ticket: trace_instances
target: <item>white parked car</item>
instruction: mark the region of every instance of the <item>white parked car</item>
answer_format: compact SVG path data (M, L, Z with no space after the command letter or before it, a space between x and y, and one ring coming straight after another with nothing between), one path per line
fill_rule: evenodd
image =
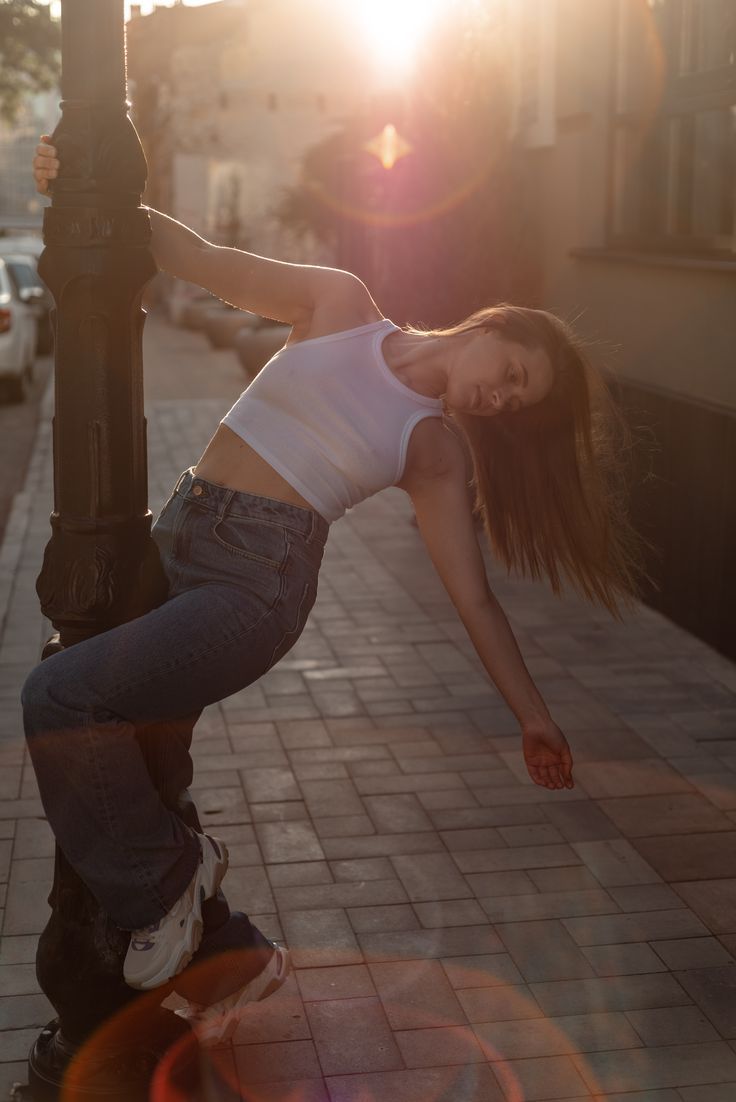
M19 290L8 269L6 262L0 257L0 385L11 401L23 401L26 396L27 386L32 380L38 333L38 320L37 316L39 296L37 289L27 288Z
M4 262L17 290L28 304L33 306L38 322L37 353L44 354L53 351L53 338L50 317L50 312L53 306L53 298L38 274L37 268L38 262L34 255L27 253L9 253L3 248L4 242L0 237L0 257ZM26 291L33 292L26 295Z

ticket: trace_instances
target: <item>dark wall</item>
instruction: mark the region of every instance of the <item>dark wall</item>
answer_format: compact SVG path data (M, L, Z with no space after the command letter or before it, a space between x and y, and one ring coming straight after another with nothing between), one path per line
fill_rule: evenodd
M648 557L649 572L659 588L646 587L644 601L731 658L736 660L736 413L627 382L618 387L628 419L638 438L632 504L634 524L659 552Z

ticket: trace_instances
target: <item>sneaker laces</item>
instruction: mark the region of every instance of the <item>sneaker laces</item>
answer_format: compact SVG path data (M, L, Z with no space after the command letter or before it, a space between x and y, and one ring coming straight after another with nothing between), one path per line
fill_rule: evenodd
M130 946L134 951L144 951L153 948L155 944L155 939L154 935L158 932L162 920L158 920L157 923L132 931Z

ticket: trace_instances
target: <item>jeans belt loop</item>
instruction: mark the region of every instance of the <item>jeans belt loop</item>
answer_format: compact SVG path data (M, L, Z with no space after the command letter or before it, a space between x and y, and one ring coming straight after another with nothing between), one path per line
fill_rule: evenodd
M218 508L217 515L217 522L222 521L230 503L236 491L232 490L227 490L223 496L222 502Z

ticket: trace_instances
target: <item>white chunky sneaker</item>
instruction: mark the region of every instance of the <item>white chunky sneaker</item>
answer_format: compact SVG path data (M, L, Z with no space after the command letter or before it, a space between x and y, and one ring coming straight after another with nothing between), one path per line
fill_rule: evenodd
M124 963L124 980L132 988L146 990L158 987L183 970L199 947L202 935L202 904L216 894L228 867L228 854L226 846L220 841L207 835L198 835L200 846L200 860L195 874L187 889L166 915L155 924L131 932L130 943Z
M206 1007L192 1002L174 1012L187 1021L200 1044L210 1046L223 1043L231 1039L242 1019L244 1010L249 1004L265 1000L283 985L291 970L291 962L288 950L273 942L273 952L264 968L246 985L219 1002Z

